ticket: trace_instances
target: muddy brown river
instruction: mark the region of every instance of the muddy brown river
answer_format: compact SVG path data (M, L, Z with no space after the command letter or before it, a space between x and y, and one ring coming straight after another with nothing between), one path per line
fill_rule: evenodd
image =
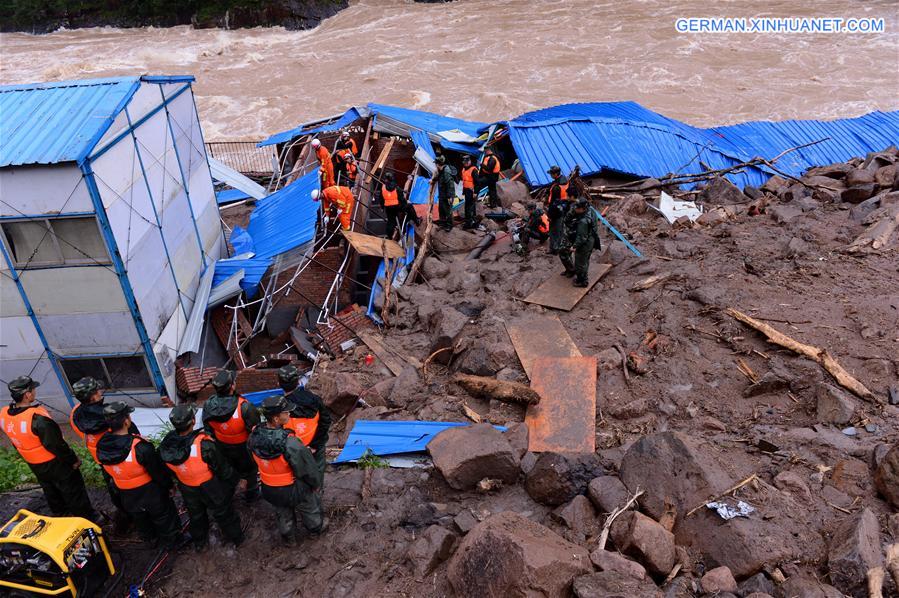
M661 113L699 125L725 124L750 119L831 118L899 108L899 14L896 0L825 0L801 4L790 0L725 2L652 0L592 2L581 0L463 0L449 4L420 4L399 0L362 0L311 31L288 31L278 28L229 31L169 28L63 30L48 35L0 34L0 82L11 83L136 74L192 74L207 140L256 139L307 120L343 111L349 105L376 101L482 120L502 119L532 109L565 102L635 100ZM817 33L813 34L680 34L674 29L677 17L884 17L884 34Z

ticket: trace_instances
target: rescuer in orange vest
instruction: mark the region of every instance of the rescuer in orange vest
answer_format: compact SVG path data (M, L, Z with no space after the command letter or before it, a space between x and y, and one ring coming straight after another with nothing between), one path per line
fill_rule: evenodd
M311 198L315 201L321 200L323 213L329 219L332 215L338 217L343 230L349 230L352 222L352 213L355 199L349 187L333 185L335 186L325 187L320 192L317 188L311 192Z
M335 179L334 166L330 152L321 143L320 139L314 139L311 143L312 148L320 166L320 179L322 187L327 187L335 184Z
M377 195L380 197L380 202L384 207L386 215L386 238L392 239L395 231L400 230L402 233L404 215L407 221L420 224L420 219L417 215L414 208L408 201L403 188L398 185L392 172L387 171L383 176L383 181Z
M140 436L130 433L132 407L120 401L105 404L104 411L110 430L99 439L97 453L104 475L109 477L120 494L123 507L133 518L140 536L144 541L154 543L161 542L163 548L172 549L181 545L186 538L181 532L181 522L172 498L173 488L172 478L153 444Z
M59 427L43 406L37 404L35 389L40 383L34 381L28 376L19 376L7 384L13 403L0 409L0 427L32 471L41 487L51 512L58 516L70 514L96 521L96 514L90 502L80 470L81 461L63 438Z
M249 502L256 500L259 496L258 470L254 461L247 450L247 440L252 429L260 423L259 411L243 397L236 393L234 376L231 371L223 370L216 374L211 383L216 393L203 404L203 424L207 433L214 438L221 453L236 472L238 477L246 481L244 499Z
M550 222L550 253L554 255L559 252L563 242L565 217L570 207L569 192L569 181L562 173L561 168L554 164L547 172L553 179L550 187L546 206Z
M354 154L346 154L345 159L346 185L351 189L355 187L358 173L358 166Z
M465 220L464 229L471 229L476 227L476 196L475 192L478 169L472 164L470 156L463 155L462 160L461 179L463 188Z
M239 546L244 538L239 515L235 512L232 501L236 480L234 471L228 462L221 454L214 440L201 429L196 429L196 408L189 404L180 404L173 408L169 415L169 420L174 428L163 439L159 446L159 453L162 460L175 476L189 517L189 532L197 552L202 552L208 546L209 524L209 514L215 520L227 541Z
M323 485L326 464L325 451L332 419L330 410L323 404L321 397L299 386L300 374L299 370L293 365L286 365L279 369L278 373L279 385L284 392L290 408L290 419L286 427L293 432L301 442L311 450L315 459Z
M501 165L499 159L492 148L488 147L485 151L485 155L481 162L479 171L480 179L488 189L488 194L487 207L492 208L500 207L496 186L498 182L501 169Z
M79 402L73 409L70 416L70 425L75 434L82 440L95 462L99 465L99 461L97 457L97 446L101 437L110 430L103 412L105 406L102 386L99 381L91 377L83 377L72 385L73 394ZM118 513L116 526L127 529L131 522L130 517L122 506L121 497L117 489L110 479L106 478L108 491L112 502ZM136 425L132 422L129 432L135 435L140 433Z
M262 483L262 491L264 499L274 506L280 534L285 545L295 543L296 515L298 510L305 528L313 537L323 533L328 528L328 519L323 517L320 498L321 478L312 453L296 436L293 432L285 428L290 419L290 405L284 396L270 396L263 401L262 408L266 421L264 425L257 426L250 435L248 446L259 467Z
M526 223L519 233L524 253L529 252L529 243L530 239L536 239L538 243L542 243L546 241L549 236L550 226L550 222L548 217L543 210L539 208L534 204L529 204L528 209L529 215Z
M352 139L348 131L342 131L335 147L333 159L336 175L336 183L353 187L348 184L349 174L348 170L350 161L357 155L357 146L355 140Z

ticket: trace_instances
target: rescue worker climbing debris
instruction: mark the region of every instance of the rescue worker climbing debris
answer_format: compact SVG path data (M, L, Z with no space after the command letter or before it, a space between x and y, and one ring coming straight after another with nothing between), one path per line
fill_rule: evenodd
M342 229L347 230L351 229L352 215L355 199L349 187L335 185L324 188L320 191L316 189L311 192L311 198L315 201L321 201L323 214L329 219L332 217L338 218Z
M549 234L550 244L550 254L558 254L562 246L565 229L565 218L570 206L568 189L569 185L567 177L563 176L560 166L554 165L547 172L553 179L548 194L547 205L547 211L550 222L550 230Z
M94 520L97 515L90 502L80 470L81 463L79 458L63 438L60 428L43 406L37 404L36 389L40 384L27 376L20 376L9 382L7 386L13 403L0 410L0 426L15 448L31 469L42 489L51 512L58 516L69 514Z
M189 404L179 404L169 413L169 419L174 429L165 436L159 446L160 458L174 474L189 518L189 532L196 551L201 553L208 545L210 515L215 520L226 540L238 547L244 539L240 518L233 506L233 496L236 483L236 474L228 462L222 455L214 440L201 429L196 429L196 408Z
M533 239L542 244L549 238L550 222L548 217L545 212L534 204L529 204L527 208L528 210L528 217L524 226L519 232L520 242L522 243L523 253L529 253L529 241Z
M290 405L284 396L270 396L263 401L262 408L266 420L264 425L257 426L250 435L248 446L261 474L263 498L275 508L279 534L284 544L293 545L296 540L296 519L298 510L305 530L314 537L322 533L328 528L328 519L323 517L320 498L321 477L312 453L292 432L285 428L290 419Z
M500 161L491 147L487 147L480 165L479 173L481 182L488 189L488 196L486 204L488 208L496 208L500 207L497 191L497 185L501 170L501 166Z
M353 154L349 153L345 157L345 166L346 180L345 185L351 189L355 187L358 174L358 164Z
M320 183L323 188L329 187L335 185L335 179L334 166L330 152L321 143L320 139L314 139L311 144L313 150L320 167Z
M464 201L464 208L465 220L464 229L471 229L476 227L476 197L475 193L477 173L478 169L472 164L470 156L464 155L462 158L462 168L460 172L462 182Z
M105 405L103 412L111 431L101 437L97 446L98 458L105 476L109 477L120 494L123 507L133 519L141 539L149 543L171 549L181 546L188 538L181 533L181 522L171 495L173 488L172 478L153 444L140 436L130 432L132 408L119 400Z
M385 209L387 223L386 228L386 238L392 239L396 230L401 230L404 218L417 224L421 221L417 216L413 206L409 204L403 189L399 187L392 172L387 172L384 176L384 180L379 193L381 202Z
M455 179L456 171L454 167L446 163L446 157L441 155L436 160L437 170L432 179L432 183L437 185L439 220L436 222L446 231L450 231L453 227L453 201L455 198Z
M573 209L565 216L565 233L559 255L565 269L564 276L574 277L573 285L579 287L588 287L588 273L590 257L594 248L599 248L600 244L597 231L597 220L586 198L579 198Z
M348 184L349 177L348 168L349 160L357 155L357 148L356 143L351 137L349 131L342 131L335 145L333 157L333 161L335 172L335 179L337 184L352 186Z
M330 410L324 405L320 396L299 386L300 374L299 370L293 365L286 365L279 369L278 374L279 385L285 393L290 409L290 419L286 427L293 432L301 442L311 450L315 459L321 480L321 488L323 484L326 465L325 452L332 420Z
M214 438L221 453L235 471L238 477L246 481L245 500L252 501L259 497L258 471L255 463L247 451L247 441L250 431L260 423L259 411L243 397L236 393L233 372L224 370L217 373L211 383L217 393L205 402L203 409L203 424L207 433Z

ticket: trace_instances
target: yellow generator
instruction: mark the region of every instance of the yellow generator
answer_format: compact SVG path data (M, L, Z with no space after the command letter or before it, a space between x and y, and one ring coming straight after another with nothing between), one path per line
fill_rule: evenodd
M0 529L0 596L28 597L43 596L62 596L74 598L84 598L95 595L116 572L100 527L85 519L76 517L47 517L22 509Z

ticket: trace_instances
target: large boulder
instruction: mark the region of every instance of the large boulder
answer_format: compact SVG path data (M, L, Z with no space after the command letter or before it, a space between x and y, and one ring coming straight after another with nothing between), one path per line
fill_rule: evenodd
M883 554L880 541L880 530L877 518L872 511L866 508L859 513L844 519L834 533L828 553L828 568L832 584L846 594L860 598L867 596L866 574L871 568L883 566Z
M573 589L574 595L578 598L662 598L663 594L653 582L647 579L637 579L633 577L622 575L616 571L603 571L580 577L574 580Z
M587 496L579 495L573 498L571 502L556 509L553 513L553 518L563 523L575 533L588 537L596 535L599 530L599 521L594 508Z
M517 202L526 205L533 201L530 196L529 190L526 184L518 180L513 181L509 180L505 180L497 182L497 195L502 206L507 207L511 207L513 203Z
M589 556L585 549L567 541L547 528L511 511L506 511L492 516L474 527L465 537L448 564L447 577L458 596L476 596L480 598L528 598L533 596L566 597L570 595L572 582L575 578L593 571Z
M611 536L617 548L624 554L631 556L644 564L650 572L661 575L667 575L676 563L676 556L674 535L654 520L638 512L629 511L616 519L611 527Z
M352 374L344 373L339 373L323 377L321 393L324 404L329 408L331 412L339 416L347 413L352 410L365 390L361 383Z
M638 488L646 491L640 502L644 510L657 520L665 513L665 502L671 502L677 513L674 533L678 544L689 546L700 552L707 567L728 566L737 578L749 576L768 566L793 558L815 558L823 553L823 542L811 524L802 520L808 513L789 494L759 495L758 500L746 498L757 510L751 517L723 520L712 510L702 509L687 518L685 514L711 497L719 495L733 485L740 477L729 475L709 450L702 450L688 438L676 432L663 432L642 437L629 448L622 461L619 472L620 478L632 493Z
M846 425L851 421L857 408L857 404L855 400L842 390L830 384L823 383L818 385L817 392L816 419L822 423L830 423L838 425Z
M459 490L472 488L481 480L487 478L501 480L506 483L513 483L518 479L520 463L518 456L504 436L491 425L486 423L449 428L438 434L427 444L427 449L433 460L435 466L441 473L451 487Z
M430 353L445 349L452 349L461 336L469 318L451 306L446 306L437 313L431 320L432 329ZM435 362L447 364L452 356L453 350L446 350L437 355L434 359Z
M874 477L875 486L880 493L894 508L899 509L899 444L896 444L889 450L880 462L875 470Z
M423 577L429 573L451 555L456 538L455 534L438 525L432 525L423 531L419 538L408 548L407 558L418 576Z
M872 197L877 192L877 186L874 182L870 183L852 186L841 192L840 196L842 201L847 203L856 204L860 203Z
M872 169L863 169L859 168L850 171L846 174L845 181L847 186L863 185L875 182L876 170Z
M576 495L585 493L590 481L602 473L602 467L595 454L567 454L546 452L539 455L533 467L526 475L525 488L528 494L536 501L542 504L554 506L563 504L569 501Z
M744 203L749 199L743 192L727 179L723 177L716 177L711 180L702 191L700 196L704 204L715 205L730 205Z

